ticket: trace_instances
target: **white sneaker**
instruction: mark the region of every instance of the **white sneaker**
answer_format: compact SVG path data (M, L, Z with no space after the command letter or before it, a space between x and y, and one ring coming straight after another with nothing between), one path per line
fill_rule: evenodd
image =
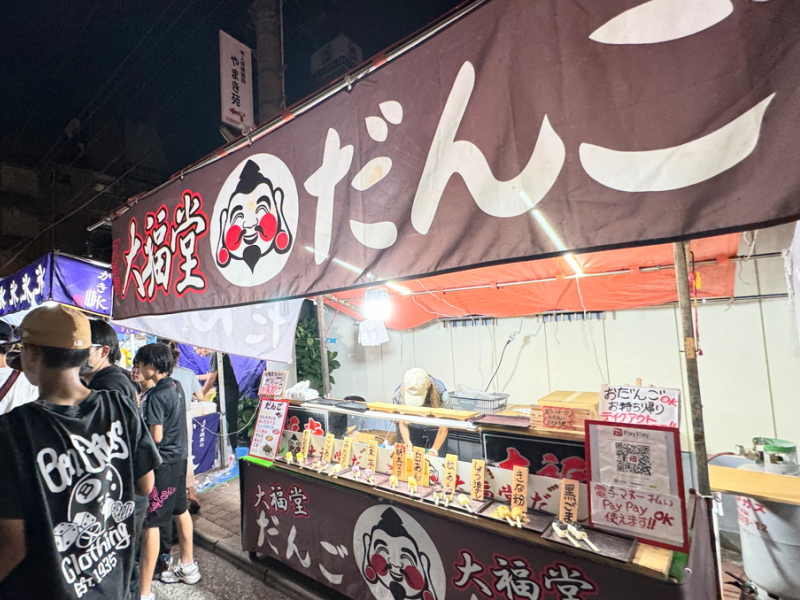
M201 575L196 561L189 564L182 564L179 560L173 568L163 572L160 578L163 583L175 583L182 582L188 584L195 584L200 581Z
M151 593L150 595L144 596L140 596L140 600L155 600L155 595Z

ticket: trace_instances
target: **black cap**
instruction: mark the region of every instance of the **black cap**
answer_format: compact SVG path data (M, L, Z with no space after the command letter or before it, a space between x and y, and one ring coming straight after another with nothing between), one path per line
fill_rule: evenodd
M6 322L0 321L0 343L9 343L18 341L18 336L17 336L15 328L10 325Z
M13 369L18 371L22 371L21 356L21 352L18 350L11 350L6 355L6 362L7 366Z

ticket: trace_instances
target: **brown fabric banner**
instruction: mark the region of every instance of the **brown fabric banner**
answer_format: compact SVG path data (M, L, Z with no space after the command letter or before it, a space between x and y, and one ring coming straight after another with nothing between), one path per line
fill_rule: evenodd
M114 220L115 318L208 308L305 295L575 250L603 249L736 230L788 220L800 215L800 181L796 175L800 146L800 13L790 1L748 2L741 0L572 0L491 0L401 57L243 149L175 181Z
M622 564L605 558L597 560L508 537L454 520L444 514L398 504L274 468L266 468L240 460L240 484L242 504L242 549L268 555L351 598L387 600L424 600L505 598L511 600L615 600L623 598L657 600L713 598L716 585L707 518L695 520L695 535L701 542L693 543L690 556L692 569L686 571L683 586L622 568Z

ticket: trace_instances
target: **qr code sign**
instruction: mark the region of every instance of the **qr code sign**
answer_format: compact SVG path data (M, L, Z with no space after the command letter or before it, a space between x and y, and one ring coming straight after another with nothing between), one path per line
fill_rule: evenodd
M615 444L616 450L616 457L617 471L621 473L630 473L640 475L651 476L650 446L646 445L618 442Z

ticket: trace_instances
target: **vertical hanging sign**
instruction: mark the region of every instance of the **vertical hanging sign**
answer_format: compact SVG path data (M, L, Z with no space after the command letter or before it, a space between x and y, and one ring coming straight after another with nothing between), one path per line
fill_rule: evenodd
M251 58L251 49L224 32L219 30L220 50L221 117L222 122L241 131L251 129L254 124Z

